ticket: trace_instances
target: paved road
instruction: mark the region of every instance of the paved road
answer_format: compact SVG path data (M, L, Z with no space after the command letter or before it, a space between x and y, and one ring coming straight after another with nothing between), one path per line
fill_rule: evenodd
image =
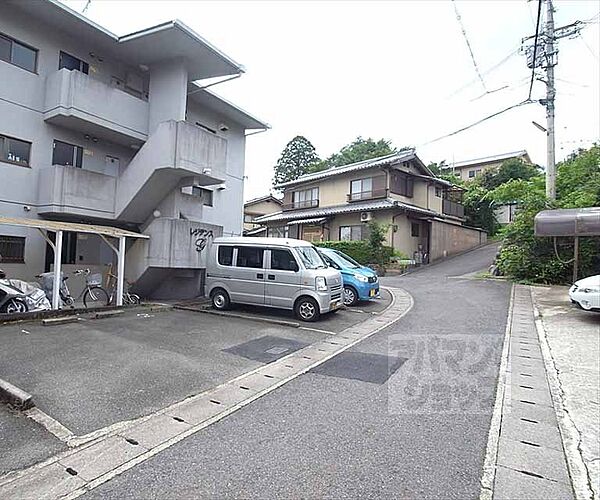
M484 456L495 388L495 382L509 299L509 283L456 277L487 268L496 249L489 246L407 276L385 279L386 285L404 287L414 296L415 304L411 312L400 321L351 349L219 422L188 438L89 493L89 498L291 497L325 497L476 498L479 493L479 479ZM463 382L476 381L476 406L453 406L456 386L429 394L424 406L414 405L419 388L408 382L411 375L419 375L417 386L430 375L418 373L418 350L410 349L436 339L448 339L467 352L475 344L480 364L461 365ZM447 370L441 374L451 380L452 373Z

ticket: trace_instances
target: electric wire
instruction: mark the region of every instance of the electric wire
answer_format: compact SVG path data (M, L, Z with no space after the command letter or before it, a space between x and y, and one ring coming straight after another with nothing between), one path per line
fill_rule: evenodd
M473 52L472 47L470 42L460 14L457 7L455 0L452 0L457 20L459 24L473 63L476 72L485 92L487 92L487 88L485 82L481 73Z
M535 73L537 54L539 33L541 14L542 0L538 0L538 5L536 26L536 30L534 40L534 46L532 64L532 70L529 88L528 98L526 99L530 100L531 98L534 80L535 78Z

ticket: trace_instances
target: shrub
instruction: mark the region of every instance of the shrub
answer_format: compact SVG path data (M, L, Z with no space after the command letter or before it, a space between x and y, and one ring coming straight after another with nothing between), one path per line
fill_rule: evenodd
M318 246L335 249L348 255L358 262L363 265L377 264L382 265L387 264L390 260L393 254L393 248L383 245L378 249L374 249L369 241L363 240L358 241L327 241L315 243Z

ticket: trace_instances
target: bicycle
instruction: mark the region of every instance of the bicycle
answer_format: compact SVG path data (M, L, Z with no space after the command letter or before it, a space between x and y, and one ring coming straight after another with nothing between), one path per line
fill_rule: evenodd
M66 283L69 277L61 276L61 281L59 293L63 304L72 308L78 300L82 299L83 303L86 308L106 307L110 302L108 293L101 285L102 279L102 275L98 273L91 274L91 269L79 269L72 272L75 275L84 275L86 280L86 285L76 298L72 296ZM53 283L54 273L50 272L40 274L35 277L42 278L43 282L42 286L47 295L51 296L53 288Z
M109 297L109 303L112 304L115 298L116 294L116 285L117 275L112 273L112 266L109 265L109 268L107 272L106 287L111 290ZM123 305L138 305L141 303L141 299L139 295L130 292L128 288L132 285L128 280L124 279L125 283L128 289L123 291Z

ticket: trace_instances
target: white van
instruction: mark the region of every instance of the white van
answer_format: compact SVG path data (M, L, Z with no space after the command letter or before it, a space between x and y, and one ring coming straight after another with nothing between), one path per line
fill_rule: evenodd
M342 306L342 279L339 271L329 267L311 243L301 240L281 238L224 237L213 240L209 254L206 273L206 294L210 297L214 308L220 310L227 309L231 303L250 304L293 310L298 318L304 321L316 321L321 314L337 310Z

